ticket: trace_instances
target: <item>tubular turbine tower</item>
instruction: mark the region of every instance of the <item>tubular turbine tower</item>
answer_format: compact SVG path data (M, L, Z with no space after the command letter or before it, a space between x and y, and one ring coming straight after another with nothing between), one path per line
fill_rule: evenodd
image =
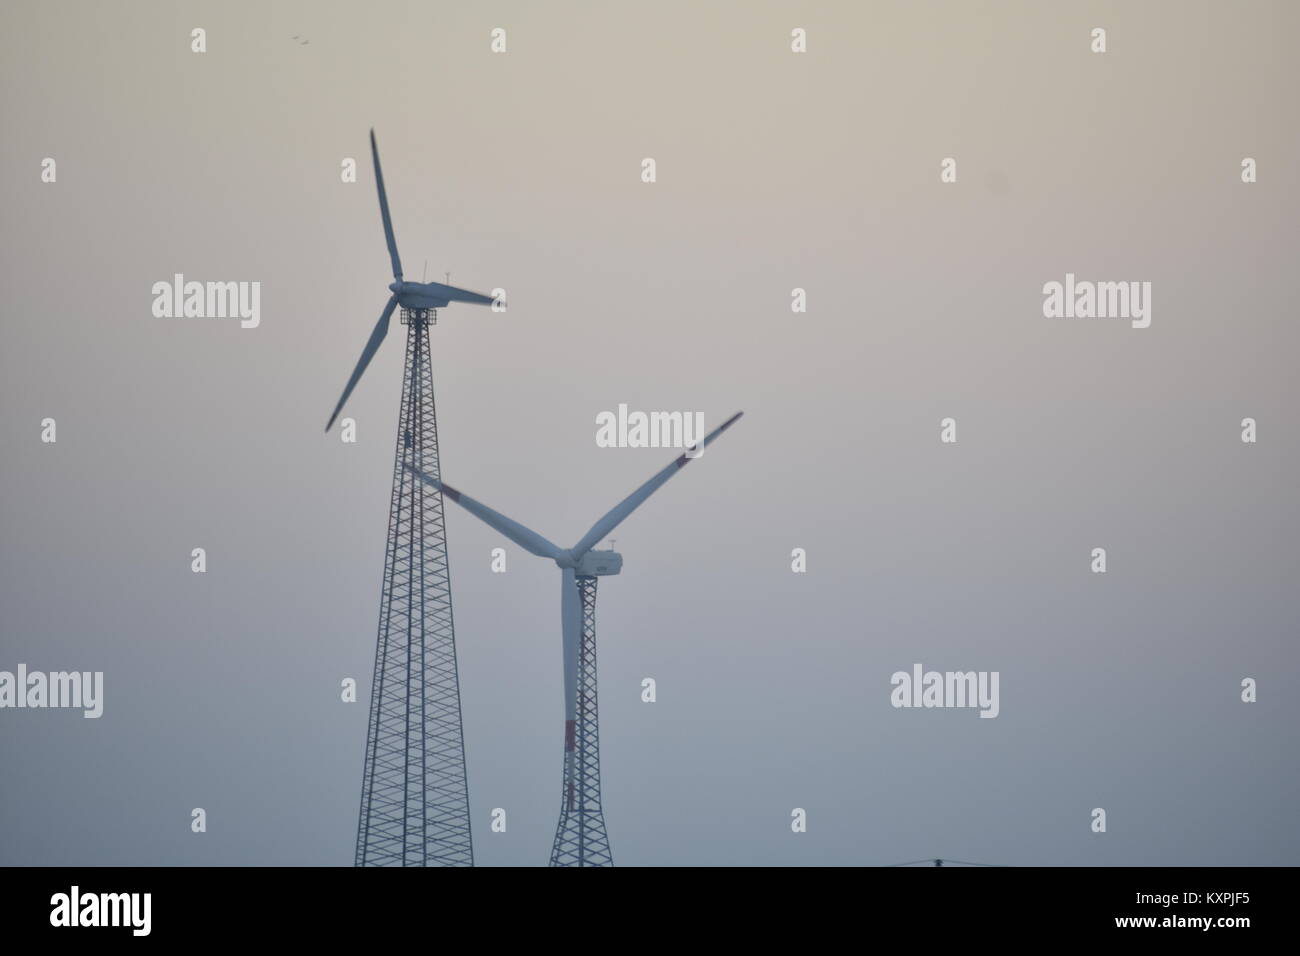
M428 330L436 323L436 310L455 302L491 305L492 297L437 283L416 283L403 280L373 129L371 147L381 215L394 278L391 294L326 427L327 433L386 335L393 312L401 305L401 322L407 326L406 359L401 400L355 860L357 866L471 866L473 855L443 503L437 491L412 477L411 468L436 476L440 469Z

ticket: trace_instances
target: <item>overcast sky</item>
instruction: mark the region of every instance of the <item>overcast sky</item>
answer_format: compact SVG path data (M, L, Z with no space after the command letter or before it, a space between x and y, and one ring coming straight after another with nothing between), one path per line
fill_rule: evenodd
M596 415L619 407L746 416L614 533L625 569L601 582L598 613L604 811L617 864L883 864L934 856L1003 864L1283 864L1298 855L1297 464L1295 269L1298 8L1290 3L664 3L5 3L0 13L1 206L0 669L104 671L104 713L0 709L0 863L351 864L356 825L405 332L395 329L349 403L359 442L321 431L386 298L389 273L367 150L375 126L406 273L509 294L507 313L460 305L441 312L432 343L445 479L565 546L675 453L596 446ZM562 709L557 571L453 508L448 531L477 863L540 865L548 858L560 798ZM891 673L924 668L1000 672L1000 714L890 706ZM261 323L154 317L151 286L178 273L193 281L260 282ZM1152 283L1152 321L1044 318L1042 287L1066 277ZM345 677L359 681L361 702L339 700ZM507 30L508 53L490 52L492 28ZM1107 29L1107 53L1090 52L1092 28ZM507 832L489 832L493 807L508 811ZM190 832L192 808L207 810L208 832ZM807 810L808 832L791 833L791 809ZM807 30L808 53L790 52L793 28ZM1241 182L1242 158L1257 160L1258 183ZM944 157L957 159L957 182L939 182ZM506 547L508 572L491 573L494 547ZM1258 442L1240 441L1244 417L1257 419ZM1095 547L1107 549L1107 573L1089 571ZM207 53L190 52L193 28L206 29ZM207 549L207 573L190 572L195 547ZM1095 807L1107 810L1107 833L1090 832ZM792 549L806 549L807 573L791 572ZM42 419L57 420L57 442L41 442ZM807 313L791 312L793 288L806 289Z

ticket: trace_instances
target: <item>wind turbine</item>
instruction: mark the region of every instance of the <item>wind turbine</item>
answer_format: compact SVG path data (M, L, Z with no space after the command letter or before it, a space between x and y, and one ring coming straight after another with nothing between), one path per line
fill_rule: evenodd
M565 752L561 812L550 863L554 866L612 866L612 856L602 812L600 793L594 616L597 577L620 574L623 556L611 550L593 550L597 544L696 455L694 446L665 467L600 519L572 548L562 549L539 534L427 474L412 468L421 481L437 490L532 554L553 560L561 571L561 611L565 709ZM739 411L703 439L700 452L744 414Z
M356 385L387 334L392 313L399 304L405 312L420 313L421 321L431 317L422 313L447 306L452 302L463 302L490 306L495 300L490 296L439 283L405 282L392 224L373 128L370 139L381 214L394 280L388 287L391 294L324 430L329 431Z
M399 422L355 861L356 865L472 865L473 857L458 677L442 497L410 477L409 467L438 475L439 459L428 328L436 322L436 310L455 302L492 304L492 297L442 284L405 282L395 239L373 129L370 138L381 216L394 279L388 287L391 294L325 427L328 432L387 334L392 313L401 305L401 321L409 327Z

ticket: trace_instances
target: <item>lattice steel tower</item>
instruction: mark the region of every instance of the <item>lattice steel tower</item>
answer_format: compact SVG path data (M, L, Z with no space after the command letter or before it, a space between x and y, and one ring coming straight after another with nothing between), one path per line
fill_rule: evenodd
M400 412L356 852L356 865L473 865L473 855L442 495L413 477L406 465L434 474L439 472L436 414L430 365L429 328L434 320L432 312L402 310L402 322L407 325L406 365Z
M582 631L578 657L576 691L576 719L566 722L565 757L560 816L550 860L550 866L613 866L612 855L602 810L600 789L595 607L598 577L582 575L575 578L581 599Z
M494 298L443 284L405 282L395 240L373 130L371 144L381 215L394 278L388 288L392 293L326 426L328 432L387 333L392 314L399 305L408 332L401 403L355 859L356 865L445 866L473 865L473 857L443 503L438 491L415 479L411 469L438 475L439 453L428 335L439 309L455 302L494 304Z

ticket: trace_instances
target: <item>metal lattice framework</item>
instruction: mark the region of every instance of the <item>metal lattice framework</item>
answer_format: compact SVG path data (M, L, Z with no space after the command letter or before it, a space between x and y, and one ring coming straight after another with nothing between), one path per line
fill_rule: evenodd
M402 310L402 321L408 328L403 385L355 861L357 866L470 866L473 862L464 747L442 496L412 476L404 464L438 477L439 456L428 330L435 318L432 310Z
M577 704L574 727L566 727L566 746L561 811L550 862L550 866L613 866L612 855L602 811L600 790L595 613L597 578L593 576L578 576L576 580L581 599L582 629L576 685Z

